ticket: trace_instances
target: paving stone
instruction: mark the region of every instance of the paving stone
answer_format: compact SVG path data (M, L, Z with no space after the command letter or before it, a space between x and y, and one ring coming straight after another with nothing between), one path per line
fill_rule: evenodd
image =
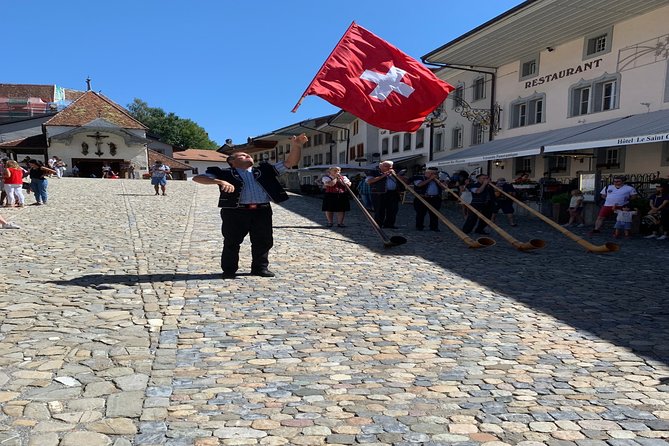
M220 225L216 189L188 182L170 181L170 195L156 199L146 181L65 178L49 185L53 206L5 210L24 229L2 234L4 243L16 249L20 264L0 261L0 444L56 446L61 443L133 445L208 446L215 444L307 445L338 444L500 446L563 446L667 445L669 428L669 349L666 342L667 303L655 290L665 287L662 275L644 265L666 264L666 246L638 238L623 241L620 253L590 254L539 220L519 215L519 227L508 229L523 240L539 237L548 241L546 248L523 254L498 237L498 246L472 251L449 232L414 232L412 205L401 205L396 233L410 238L407 244L386 250L358 208L350 210L347 228L324 228L320 197L296 196L273 208L275 229L270 268L278 274L272 279L249 276L250 244L247 239L240 252L240 276L232 282L220 279ZM643 259L631 277L620 277L619 266L631 259ZM442 212L459 225L463 222L459 209L446 202ZM103 196L105 205L91 208Z

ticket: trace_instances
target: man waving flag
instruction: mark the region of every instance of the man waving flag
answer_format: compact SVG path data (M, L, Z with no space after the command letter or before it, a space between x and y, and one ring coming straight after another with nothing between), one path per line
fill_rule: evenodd
M425 66L382 39L353 22L316 75L292 111L295 112L307 95L317 95L334 105L377 127L393 131L414 132L418 130L428 114L443 102L454 87L438 78Z

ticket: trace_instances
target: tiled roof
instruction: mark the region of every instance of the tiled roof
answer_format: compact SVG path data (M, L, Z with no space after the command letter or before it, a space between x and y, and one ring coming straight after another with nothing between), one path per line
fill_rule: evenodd
M75 101L44 124L47 125L70 126L82 126L91 121L100 118L127 129L148 129L142 124L136 120L123 108L101 94L92 91L88 91L83 94Z
M154 151L149 149L148 154L149 165L153 165L157 159L158 160L170 167L171 170L182 170L189 171L194 168L173 158L167 156L159 152Z
M192 149L182 151L178 151L173 152L173 157L178 160L199 161L225 162L228 156L214 150Z
M26 98L35 97L40 98L45 102L54 102L55 86L53 85L41 85L19 84L0 84L0 97L17 98Z
M45 148L47 147L45 134L40 134L15 140L0 143L0 147L15 148L19 147L28 148Z

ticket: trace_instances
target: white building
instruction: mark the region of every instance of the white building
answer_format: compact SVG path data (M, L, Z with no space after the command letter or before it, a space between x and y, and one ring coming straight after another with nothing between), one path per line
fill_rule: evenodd
M546 0L529 0L424 56L423 62L445 66L437 75L460 89L446 101L445 108L448 114L444 130L445 151L435 150L434 160L429 163L445 170L482 166L496 178L502 176L509 178L525 170L535 180L546 174L564 181L593 173L597 175L624 174L631 179L666 177L669 171L669 3L665 0L584 0L574 3ZM467 103L460 110L471 115L465 121L452 109L459 93ZM502 108L499 120L490 122L498 107ZM483 120L472 118L472 113L482 113ZM460 130L462 145L457 144Z

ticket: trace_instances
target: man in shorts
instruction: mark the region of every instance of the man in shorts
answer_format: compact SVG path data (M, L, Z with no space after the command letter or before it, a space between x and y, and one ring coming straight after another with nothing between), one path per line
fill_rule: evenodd
M166 195L166 191L167 177L170 172L170 168L159 160L156 160L154 164L150 169L151 177L151 183L154 187L155 191L155 195L159 195L159 187L162 192L162 196Z
M631 186L624 184L624 178L621 176L615 176L613 179L613 184L604 187L600 193L602 198L604 199L604 203L599 212L598 216L591 234L598 234L605 219L615 214L614 211L629 203L629 201L637 196L637 191Z

